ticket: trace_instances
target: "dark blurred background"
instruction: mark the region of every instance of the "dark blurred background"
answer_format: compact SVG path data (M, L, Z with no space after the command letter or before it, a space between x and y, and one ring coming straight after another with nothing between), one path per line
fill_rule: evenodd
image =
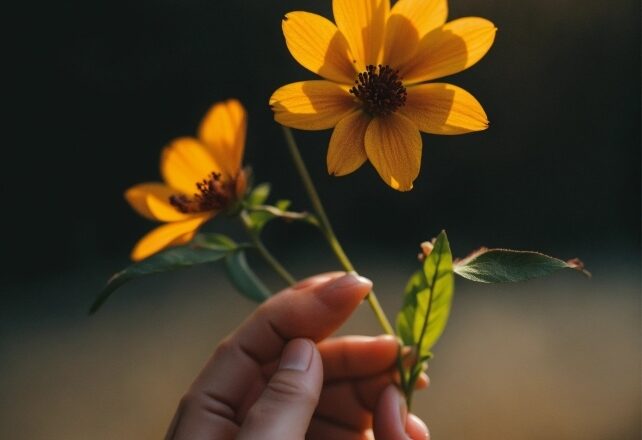
M0 312L0 437L16 439L159 438L177 401L217 340L252 310L252 305L235 296L218 268L193 270L136 283L117 295L97 317L87 318L84 311L109 274L126 265L131 246L153 225L133 213L121 197L124 190L137 182L157 180L159 150L173 137L193 134L206 109L215 101L237 96L250 111L246 163L253 165L257 181L272 181L275 194L306 210L308 206L267 102L271 93L282 84L315 77L292 60L283 41L279 19L290 10L307 10L331 17L330 1L189 0L109 1L24 2L9 17L5 72L9 73L3 166L3 231ZM487 132L455 137L424 136L423 166L413 191L401 194L387 188L368 164L350 176L332 179L324 170L329 131L296 134L338 234L361 271L374 279L390 314L400 305L399 291L413 268L418 243L447 228L455 255L462 256L479 245L540 250L563 258L581 257L595 276L591 282L569 274L523 285L497 288L460 283L452 321L431 368L433 384L420 407L436 438L519 439L637 439L640 433L640 9L639 1L555 0L451 0L450 19L477 14L493 21L499 29L494 47L479 64L447 80L475 94L492 121ZM266 240L299 276L337 267L321 241L307 228L272 226ZM366 309L343 331L376 333ZM237 234L235 227L219 220L211 228Z

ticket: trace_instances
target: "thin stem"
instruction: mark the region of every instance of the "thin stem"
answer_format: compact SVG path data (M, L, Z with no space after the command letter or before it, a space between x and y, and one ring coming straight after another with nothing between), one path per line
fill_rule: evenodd
M278 275L289 285L293 285L297 282L295 279L268 250L263 243L256 231L252 229L252 222L247 212L243 210L240 215L243 224L254 246L265 261L274 271Z
M313 182L301 155L293 135L292 130L284 126L282 127L288 148L294 162L296 168L303 182L304 186L318 218L323 232L333 252L343 267L347 271L355 271L354 267L344 251L340 243L335 234ZM374 292L375 291L371 291L366 298L382 328L388 334L395 335L394 329L387 318Z

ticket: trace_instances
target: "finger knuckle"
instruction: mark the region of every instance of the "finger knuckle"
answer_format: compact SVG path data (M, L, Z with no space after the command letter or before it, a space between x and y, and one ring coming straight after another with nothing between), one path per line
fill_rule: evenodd
M304 404L316 405L318 402L318 395L304 382L282 374L276 374L270 381L267 386L268 392L274 400L286 402L294 402Z

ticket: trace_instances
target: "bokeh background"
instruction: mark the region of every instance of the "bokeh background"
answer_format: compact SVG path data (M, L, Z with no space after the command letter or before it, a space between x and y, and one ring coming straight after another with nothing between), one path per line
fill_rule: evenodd
M271 181L277 196L294 199L296 207L308 207L266 100L281 84L314 77L290 58L282 38L279 19L290 10L309 10L330 17L330 0L180 0L90 1L69 0L60 2L24 2L8 15L5 59L7 116L3 149L0 327L0 439L152 439L161 438L179 399L217 342L255 308L234 292L218 266L208 266L142 280L121 289L97 316L87 317L87 308L109 275L125 265L131 245L153 225L133 214L122 198L123 189L138 182L158 179L158 152L171 138L193 133L201 117L213 101L238 96L251 114L246 162L253 165L257 181ZM589 281L572 272L529 283L498 287L459 282L451 321L430 368L432 387L417 399L417 412L429 423L434 439L498 439L623 440L640 438L640 8L637 0L450 0L450 18L479 15L494 21L500 29L493 50L475 67L447 80L470 90L483 103L492 123L488 132L456 137L425 136L422 172L412 193L398 194L383 184L369 165L342 179L325 174L325 154L330 132L298 133L299 141L337 231L361 272L373 279L390 316L400 307L402 286L416 265L417 244L447 228L455 255L461 256L481 245L539 250L562 258L581 257L595 276ZM271 225L266 240L299 277L338 267L322 241L309 228ZM377 334L377 327L365 305L341 332ZM209 227L240 237L240 230L224 220ZM258 270L275 289L280 285L259 264Z

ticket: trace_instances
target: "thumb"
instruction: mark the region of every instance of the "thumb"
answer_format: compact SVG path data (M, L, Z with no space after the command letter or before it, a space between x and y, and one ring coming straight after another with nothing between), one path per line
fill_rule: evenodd
M260 438L266 440L280 440L284 439L303 440L312 416L317 405L323 382L323 370L321 358L316 346L310 339L294 339L287 343L283 350L278 369L270 379L260 397L249 411L241 427L237 439L247 440Z

